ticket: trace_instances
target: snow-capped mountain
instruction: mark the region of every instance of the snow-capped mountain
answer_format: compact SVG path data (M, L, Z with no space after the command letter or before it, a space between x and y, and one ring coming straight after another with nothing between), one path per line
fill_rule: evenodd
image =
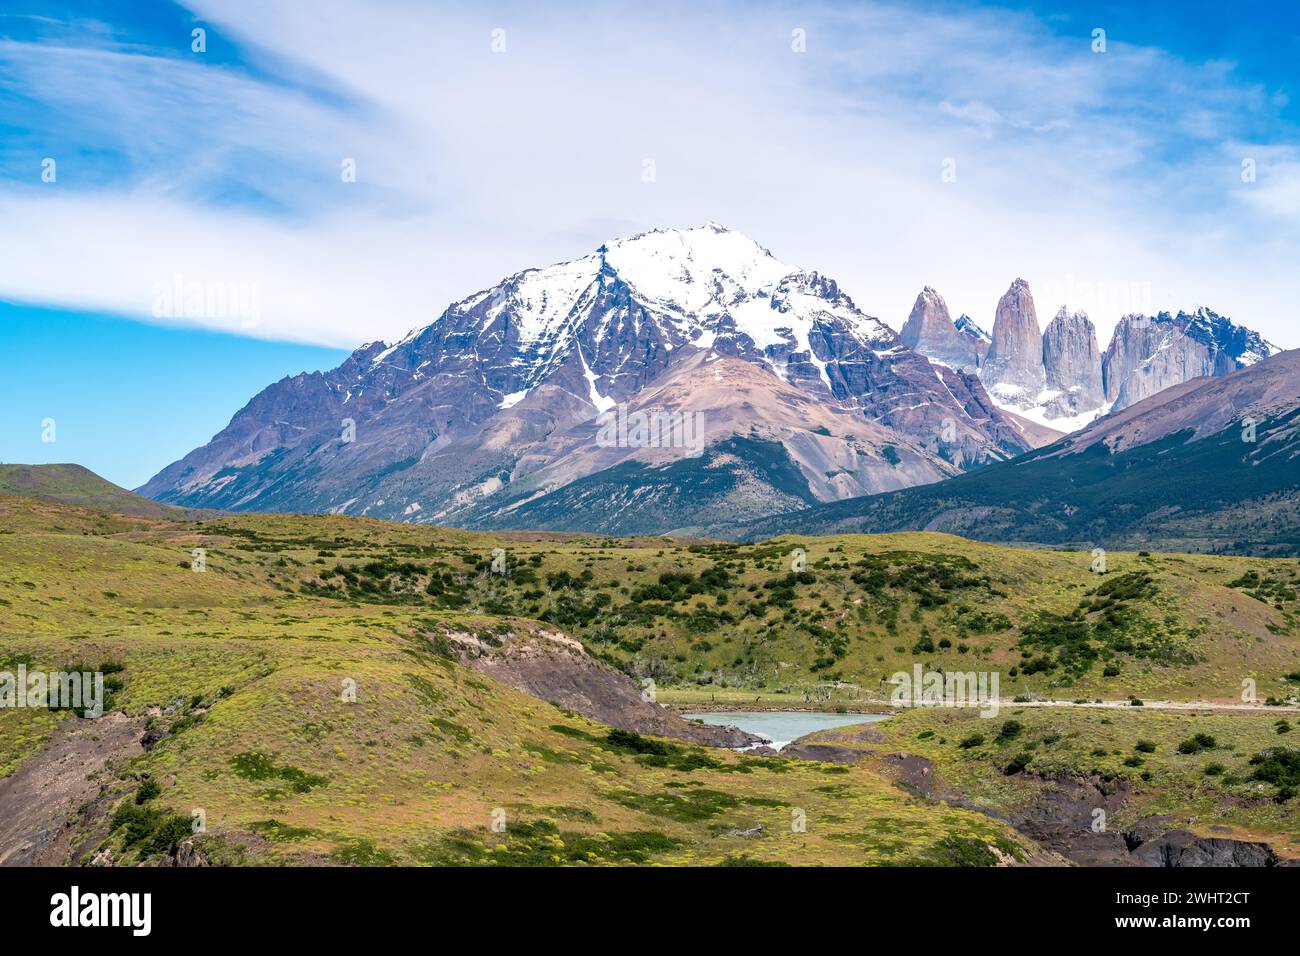
M684 466L671 448L607 446L596 440L603 418L654 393L690 405L665 383L703 374L701 363L716 362L745 387L710 398L703 453L692 460L703 471L685 481L675 504L638 531L688 526L705 497L714 511L767 507L756 483L797 500L825 500L939 478L1026 450L1030 445L1017 422L997 409L974 374L929 363L880 321L862 312L832 279L782 262L748 237L712 223L697 228L659 230L607 243L582 259L524 271L450 306L437 320L392 344L371 342L334 370L288 378L260 392L212 441L156 475L141 491L152 497L231 509L337 511L418 521L493 523L559 488L614 466L659 469ZM804 428L783 409L805 399L828 409L832 417ZM705 481L726 474L732 483Z
M1130 315L1122 318L1102 359L1102 368L1107 400L1113 402L1116 410L1127 407L1164 389L1192 378L1206 375L1221 376L1256 363L1281 350L1253 332L1203 306L1191 314L1162 312L1153 317Z
M991 335L978 325L967 314L963 314L955 321L955 326L960 333L972 340L974 349L979 360L978 364L982 364L992 340Z

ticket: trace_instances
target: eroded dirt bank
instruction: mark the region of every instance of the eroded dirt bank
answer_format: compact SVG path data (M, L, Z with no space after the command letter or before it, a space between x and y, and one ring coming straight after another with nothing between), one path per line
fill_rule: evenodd
M143 718L131 718L117 711L93 720L67 719L62 723L44 749L22 763L14 773L0 780L0 866L63 865L75 861L77 851L68 822L74 813L100 796L112 776L112 769L142 752Z
M446 635L464 664L507 685L616 728L647 734L665 736L707 746L738 748L764 742L764 738L733 727L712 726L685 720L673 711L643 698L644 689L623 673L589 656L579 642L556 632L542 631L530 634L512 633L495 637L493 644L479 636L453 632Z
M1108 828L1094 829L1099 809L1112 819L1129 803L1128 787L1121 781L1109 781L1094 777L1046 776L1026 774L1043 785L1033 802L1015 813L1005 813L969 800L947 789L937 778L930 759L903 751L879 754L883 766L903 786L925 797L985 814L1007 823L1047 850L1081 866L1215 867L1300 866L1300 860L1284 859L1267 843L1199 835L1174 825L1173 817L1147 816L1124 831ZM792 742L780 755L849 764L878 756L878 751L861 745L885 742L885 736L872 727L859 730L823 731Z

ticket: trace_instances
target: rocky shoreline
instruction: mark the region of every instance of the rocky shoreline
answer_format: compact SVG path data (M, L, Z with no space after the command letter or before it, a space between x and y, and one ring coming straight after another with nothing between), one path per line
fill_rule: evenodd
M984 814L1009 825L1051 853L1078 866L1165 867L1300 867L1300 859L1283 858L1268 843L1204 835L1174 825L1173 816L1148 816L1124 830L1094 829L1098 808L1112 817L1124 808L1128 794L1123 784L1092 777L1026 775L1042 782L1045 788L1029 806L1011 815L967 799L941 788L929 758L903 751L883 754L884 764L902 786L920 796ZM886 742L886 736L873 726L858 730L820 731L796 740L779 752L780 756L851 765L878 753L857 745Z

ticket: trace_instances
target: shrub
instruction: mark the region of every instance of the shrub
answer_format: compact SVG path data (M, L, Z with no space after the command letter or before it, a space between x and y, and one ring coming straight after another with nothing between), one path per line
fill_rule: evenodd
M161 792L161 788L157 782L151 778L145 778L137 790L135 798L135 804L140 805L158 796Z
M1177 747L1177 751L1182 754L1194 754L1214 748L1217 744L1215 738L1205 733L1197 733L1192 737L1181 742Z
M977 838L948 836L939 841L928 850L924 859L926 865L985 868L995 866L1000 862L1000 858L986 842Z
M1032 758L1028 752L1021 752L1008 764L1003 773L1008 776L1015 775L1023 771L1027 766Z
M1300 784L1300 750L1279 747L1264 750L1250 759L1250 764L1255 768L1248 779L1271 783L1279 788L1279 799L1284 800L1292 798Z
M124 850L138 849L142 857L169 853L192 832L190 820L169 810L123 803L115 811L110 825L113 832L122 831Z
M642 737L638 732L613 729L606 736L606 740L610 745L619 749L635 753L665 756L670 752L667 746L660 742Z
M1019 736L1023 730L1023 726L1019 721L1013 720L1008 720L1002 725L997 738L999 742L1011 740Z

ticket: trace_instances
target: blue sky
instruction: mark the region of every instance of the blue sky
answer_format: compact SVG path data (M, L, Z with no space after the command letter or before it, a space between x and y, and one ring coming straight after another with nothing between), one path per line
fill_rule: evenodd
M345 351L298 344L266 341L203 330L171 329L91 314L30 307L0 302L0 355L5 356L5 414L0 419L0 461L29 463L78 462L126 487L137 487L176 458L225 427L234 411L264 386L289 374L335 366L347 356ZM42 424L49 418L55 423L52 436Z
M336 364L344 350L428 323L449 303L519 270L584 254L615 235L714 220L747 233L784 259L834 276L862 307L898 328L922 285L936 286L952 308L988 325L998 296L1017 275L1031 282L1044 323L1060 304L1089 311L1104 341L1121 313L1212 306L1288 348L1300 345L1296 265L1300 258L1300 4L1234 13L1211 3L853 4L433 4L408 0L188 0L9 0L0 10L0 294L5 420L0 430L0 460L77 460L130 487L210 437L258 388L284 375ZM40 420L60 421L56 445L40 444ZM201 291L191 308L166 296L170 289ZM205 30L206 49L192 49L192 30ZM1105 52L1094 51L1094 29L1105 30Z

